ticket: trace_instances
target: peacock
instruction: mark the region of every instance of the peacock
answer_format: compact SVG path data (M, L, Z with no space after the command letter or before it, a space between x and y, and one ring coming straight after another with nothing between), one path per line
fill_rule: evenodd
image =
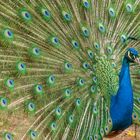
M0 0L0 139L3 140L101 140L110 134L124 130L133 124L140 125L140 61L139 57L140 45L140 0Z

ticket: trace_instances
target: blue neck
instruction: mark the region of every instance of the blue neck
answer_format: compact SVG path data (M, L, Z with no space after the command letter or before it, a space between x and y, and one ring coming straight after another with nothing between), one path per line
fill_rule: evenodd
M130 76L129 63L127 59L125 58L124 57L123 62L121 70L119 77L119 84L121 85L123 81L124 83L123 78L127 77L126 78L130 81L127 81L131 83Z
M125 58L124 57L121 71L119 77L119 88L116 96L112 96L111 99L111 107L110 112L113 123L113 130L121 130L127 128L132 122L132 117L131 119L133 108L133 95L131 81L130 75L129 64L128 60Z

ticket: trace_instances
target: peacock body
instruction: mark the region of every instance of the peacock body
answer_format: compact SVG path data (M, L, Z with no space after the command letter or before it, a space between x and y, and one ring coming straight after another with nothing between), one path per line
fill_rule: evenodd
M140 64L138 58L138 54L140 43L140 0L61 0L4 0L0 0L0 139L5 140L96 140L100 140L111 132L127 129L132 123L140 125L140 67L136 62Z

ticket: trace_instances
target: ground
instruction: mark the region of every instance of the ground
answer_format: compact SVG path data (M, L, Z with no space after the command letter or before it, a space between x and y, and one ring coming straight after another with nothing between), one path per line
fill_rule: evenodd
M140 127L134 125L130 127L123 132L119 135L117 137L111 138L105 138L102 140L140 140Z

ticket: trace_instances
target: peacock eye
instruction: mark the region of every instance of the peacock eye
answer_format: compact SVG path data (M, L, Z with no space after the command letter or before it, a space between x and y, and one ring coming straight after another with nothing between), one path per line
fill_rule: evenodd
M108 120L109 125L110 124L112 124L112 121L110 117Z
M72 68L72 64L71 64L67 62L65 64L65 69L67 70L71 70Z
M97 107L95 105L93 108L93 113L96 114L97 114Z
M95 86L91 86L91 90L90 88L91 92L91 93L95 93L96 89L96 87Z
M91 50L88 50L88 55L90 59L93 59L94 54L93 53Z
M140 98L137 98L137 99L140 104Z
M78 80L78 85L80 86L84 86L85 84L85 80L81 78Z
M114 68L116 67L116 63L114 61L112 64L113 69Z
M99 50L100 49L100 45L98 43L94 43L94 46L96 50Z
M59 43L59 39L56 37L52 37L52 43L56 45Z
M35 56L39 56L40 54L40 49L38 48L33 48L33 53Z
M28 109L31 113L32 112L35 110L35 104L31 102L28 104Z
M48 80L49 84L54 84L55 82L55 76L54 75L50 75Z
M108 133L109 131L109 127L107 125L105 128L105 132Z
M27 20L28 21L32 20L31 19L31 14L27 11L22 11L21 14L23 19Z
M121 35L121 42L124 43L128 40L127 39L126 35L122 34L124 35Z
M56 115L59 116L60 116L62 112L60 107L57 107L55 111Z
M86 69L88 69L89 68L89 64L86 62L83 63L83 68Z
M72 17L70 13L63 11L62 12L62 13L64 20L69 21L73 20L72 19Z
M101 128L100 132L102 136L104 136L104 132L103 128Z
M36 88L38 92L42 91L42 85L37 85L37 87Z
M41 85L35 85L34 88L36 94L43 94L43 86Z
M95 75L93 78L93 82L96 83L97 83L97 77Z
M110 56L113 52L113 51L111 47L107 47L107 52Z
M70 89L66 89L65 91L65 95L66 97L70 97L72 93L72 90Z
M99 23L99 26L98 27L100 32L103 33L105 32L105 28L103 24Z
M50 19L51 15L51 13L46 9L42 9L41 11L44 17L48 19Z
M3 108L7 107L8 103L7 99L5 98L1 98L0 101L0 106Z
M109 14L111 17L115 17L115 10L113 8L109 8Z
M22 62L18 62L16 66L17 70L19 73L24 74L26 73L26 65Z
M88 0L83 0L83 4L84 8L88 9L89 7L90 9L90 2L89 4Z
M97 134L96 136L95 134L94 139L97 140L98 138Z
M9 78L6 82L7 87L12 88L14 88L14 80L10 79Z
M90 135L89 140L93 140L93 137L91 136Z
M77 49L79 48L79 43L77 41L73 40L72 41L72 46Z
M5 140L13 140L13 138L12 134L8 133L6 133L5 136Z
M133 13L133 8L132 4L128 3L127 5L126 3L126 8L127 12L131 13L132 11Z
M12 39L14 36L13 32L9 29L5 29L4 32L4 36L7 38Z
M79 98L77 98L75 104L76 102L76 106L79 107L81 104L81 99Z
M52 122L51 124L51 128L54 132L55 131L57 126L55 122Z
M88 29L89 28L83 27L82 28L82 33L84 37L89 37L90 33Z
M68 117L69 123L73 123L74 119L74 117L75 116L71 115Z
M32 140L35 140L37 137L37 132L32 130L30 133L30 136Z
M137 118L137 114L135 113L133 113L133 119L136 120Z
M58 37L52 37L51 40L52 45L57 48L61 47L60 46L59 40Z

